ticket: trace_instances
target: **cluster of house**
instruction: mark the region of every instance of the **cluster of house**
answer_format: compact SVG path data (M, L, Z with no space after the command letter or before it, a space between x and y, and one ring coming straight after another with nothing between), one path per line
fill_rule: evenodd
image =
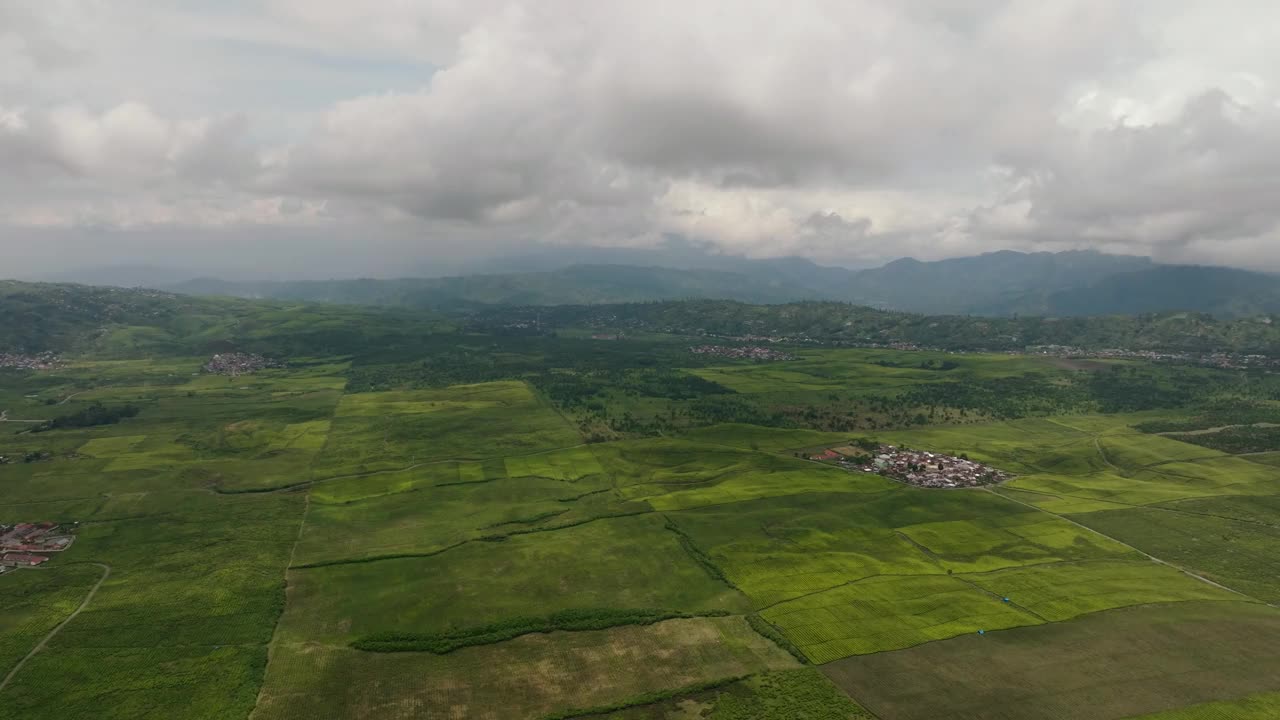
M16 568L39 566L49 560L49 553L61 552L69 547L74 539L67 528L53 522L42 522L38 523L19 523L15 525L0 525L0 573Z
M30 370L49 370L59 368L63 363L59 356L51 352L38 353L40 354L0 353L0 368L12 368Z
M1280 358L1257 354L1213 353L1163 352L1146 350L1107 349L1091 350L1072 346L1052 345L1040 345L1026 348L1027 353L1050 356L1072 358L1107 359L1135 359L1158 362L1194 364L1225 369L1280 369Z
M775 361L794 360L795 356L785 352L759 346L736 346L700 345L690 347L690 351L695 354L706 355L734 359L747 359L757 361Z
M873 452L851 446L828 449L809 458L813 460L833 463L846 469L878 474L920 487L939 488L972 487L1001 482L1009 478L1007 473L963 457L897 447L892 445L881 445Z
M204 372L208 373L234 376L256 372L263 369L284 367L284 363L255 354L234 352L215 354L203 367Z

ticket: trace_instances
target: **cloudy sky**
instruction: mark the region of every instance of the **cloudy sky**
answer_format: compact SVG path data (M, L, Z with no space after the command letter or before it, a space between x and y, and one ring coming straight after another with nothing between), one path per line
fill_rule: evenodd
M529 251L544 245L658 246L672 236L720 252L758 257L801 255L829 264L866 265L905 255L933 259L998 249L1049 250L1085 248L1280 271L1280 4L1270 0L513 0L0 0L0 276L104 264L146 264L318 275L421 274L468 257Z

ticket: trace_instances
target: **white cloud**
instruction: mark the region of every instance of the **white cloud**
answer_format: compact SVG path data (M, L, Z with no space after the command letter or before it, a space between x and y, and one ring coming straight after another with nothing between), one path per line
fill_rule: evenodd
M0 163L13 171L0 184L0 221L11 225L216 227L253 233L263 226L361 228L350 240L353 257L380 235L417 238L432 252L524 243L645 244L672 233L752 256L792 254L852 263L907 254L934 258L1000 248L1096 247L1152 253L1166 259L1214 260L1280 269L1274 196L1280 188L1280 45L1273 41L1280 13L1271 2L1241 1L1226 9L1205 0L1036 0L897 2L886 0L531 2L275 0L256 7L237 3L184 6L124 0L115 3L35 3L1 13L0 62Z

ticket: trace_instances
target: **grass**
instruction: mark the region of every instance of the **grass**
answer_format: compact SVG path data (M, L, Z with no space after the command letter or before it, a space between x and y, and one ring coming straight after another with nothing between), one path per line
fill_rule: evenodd
M1280 543L1280 528L1224 518L1177 512L1164 509L1137 508L1089 513L1073 516L1075 520L1144 551L1258 599L1268 602L1280 601L1280 556L1275 552Z
M868 392L882 393L924 383L980 378L995 378L1017 376L1026 372L1047 371L1051 365L1039 359L995 354L967 354L962 356L940 353L897 352L876 350L805 350L797 360L773 363L728 365L690 371L703 378L718 383L740 393L759 393L784 391L847 390L853 388ZM918 367L924 361L956 363L956 369L943 372Z
M271 665L253 720L292 720L296 718L377 716L389 720L436 716L502 720L515 717L536 718L575 709L623 703L644 695L766 671L796 667L793 658L753 632L740 617L667 620L656 624L595 631L527 635L496 645L464 648L443 656L424 653L369 653L308 643L282 645Z
M880 575L909 576L985 570L1067 560L1104 559L1130 556L1128 549L1065 522L982 491L927 491L895 485L892 490L870 495L825 493L782 496L671 514L698 545L760 608L854 581Z
M697 442L716 445L724 445L745 449L769 452L779 452L822 445L831 445L844 443L850 438L850 434L798 429L786 429L768 428L754 425L726 423L691 430L681 435L686 439Z
M1041 620L974 588L960 579L944 576L874 577L776 605L762 612L763 618L782 629L813 663L822 664L853 655L881 652L948 638L961 634L1038 624Z
M763 673L709 690L681 695L669 700L591 717L599 720L770 720L871 720L871 716L815 669L804 668Z
M1136 716L1128 720L1270 720L1280 716L1280 692L1269 692L1250 695L1244 698L1199 704L1189 707Z
M1213 457L1221 457L1225 455L1219 451L1155 435L1129 434L1117 434L1105 436L1099 439L1102 451L1110 463L1128 470L1136 470L1156 465L1179 461Z
M537 477L470 482L443 479L453 477L454 467L433 467L430 472L416 471L329 483L313 498L307 524L294 556L296 565L393 555L434 552L466 541L570 523L597 516L648 509L641 505L623 502L611 493L592 494L575 501L571 498L608 487L596 482L569 483ZM360 498L356 493L372 491L376 487L380 493Z
M12 571L0 576L0 679L43 639L45 635L74 611L101 576L102 570L93 565L56 563L38 571Z
M34 657L4 692L4 702L0 704L0 719L16 720L47 715L53 708L61 718L119 718L123 720L164 720L176 717L194 720L220 720L247 716L252 709L267 660L266 647L210 646L173 646L165 647L86 647L47 651Z
M1239 596L1196 580L1172 568L1145 560L1097 560L1077 563L1042 565L959 576L964 580L1050 621L1068 620L1089 613L1134 605L1201 600L1238 600Z
M672 511L771 497L820 492L876 493L894 487L893 483L878 476L855 474L790 457L683 440L655 439L614 443L592 448L606 472L611 476L625 498L644 501L657 510Z
M1111 471L1077 476L1047 475L1029 475L1016 478L1005 485L1005 489L1022 490L1055 496L1062 500L1093 501L1125 505L1145 505L1183 499L1224 495L1269 495L1280 491L1280 478L1263 466L1234 457L1223 457L1194 462L1173 462L1126 476Z
M205 492L173 491L111 496L82 521L77 542L53 562L93 561L111 564L112 573L85 609L24 667L4 693L0 718L28 717L57 707L59 716L104 718L225 717L249 713L266 660L266 646L283 603L283 571L302 508L301 498L281 495L226 498ZM15 578L2 577L0 586Z
M795 458L796 449L847 443L849 434L725 424L659 437L583 445L577 430L519 380L440 388L344 394L345 359L318 359L241 378L194 376L200 358L173 362L91 362L17 383L0 376L0 407L38 414L72 412L91 401L141 406L141 414L114 426L23 435L0 426L0 455L44 450L50 459L0 469L0 519L81 521L80 539L50 570L0 577L0 659L25 652L80 599L82 561L109 562L114 570L90 606L37 655L0 699L0 718L53 714L62 717L246 717L266 676L255 717L540 717L587 712L620 719L803 720L865 716L813 669L799 669L789 651L829 667L878 658L1029 633L1025 658L1069 663L1062 676L1079 680L1090 666L1076 643L1045 632L1117 613L1116 607L1188 608L1180 623L1225 628L1205 654L1219 653L1251 627L1268 639L1272 622L1232 596L1037 508L1060 513L1261 599L1277 598L1280 479L1266 456L1232 457L1130 427L1158 416L1066 416L877 432L880 440L968 455L1019 474L996 492L924 490ZM805 349L798 361L765 365L731 364L706 370L798 422L812 403L862 409L920 383L1014 376L1043 369L1043 360L961 354L950 371L917 367L929 354ZM1197 679L1183 695L1162 679L1181 666L1200 672L1192 631L1167 620L1182 636L1168 641L1111 627L1112 634L1175 659L1151 675L1179 703L1227 700L1276 688L1229 678L1208 695ZM609 411L660 414L686 407L616 388L602 395ZM1025 699L990 681L986 687L1012 714ZM932 681L909 677L867 696L887 708L880 697ZM1245 637L1240 656L1260 666L1277 666ZM902 712L918 713L936 699L912 696ZM987 662L975 653L942 672ZM1243 608L1224 620L1208 608ZM1076 684L1063 697L1089 698Z
M1270 452L1251 456L1250 455L1249 460L1264 465L1280 467L1280 452Z
M1111 720L1276 689L1280 641L1280 614L1271 608L1239 602L1186 602L1106 611L1063 622L960 637L893 652L849 658L824 666L821 670L880 717L898 720L932 720L943 717L965 720L1056 720L1085 717L1095 720Z
M532 633L547 633L555 631L585 631L632 625L650 625L664 620L696 617L691 614L659 609L638 609L585 608L558 612L544 618L515 617L487 625L433 634L390 632L374 633L350 644L356 649L373 652L427 652L445 654L464 647L493 644ZM725 616L725 612L712 612L706 616Z
M524 383L507 381L432 390L400 391L344 395L334 415L327 445L314 466L319 477L402 468L417 463L445 460L471 460L518 455L581 444L580 437L559 414L539 401Z
M551 531L517 535L503 542L472 542L434 556L405 558L295 570L290 573L291 591L289 607L280 630L290 642L320 641L345 643L378 632L438 633L486 624L517 616L544 615L579 608L613 607L618 608L657 607L689 612L721 610L736 612L748 609L745 598L705 571L682 547L677 536L664 527L662 518L650 514L602 520Z

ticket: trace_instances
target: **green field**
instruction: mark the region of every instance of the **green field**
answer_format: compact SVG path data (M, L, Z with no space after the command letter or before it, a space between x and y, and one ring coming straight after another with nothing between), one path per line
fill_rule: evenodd
M388 718L455 717L488 719L537 718L555 711L611 705L654 692L796 666L796 660L756 634L739 618L672 620L651 626L587 632L524 636L498 645L463 649L442 657L423 653L370 654L311 642L278 646L253 720L288 720L321 717L384 717Z
M1178 709L1136 716L1128 720L1268 720L1280 716L1280 693L1259 693L1241 699L1206 703Z
M1187 603L1107 611L1069 621L963 637L893 652L849 658L823 667L825 673L880 717L898 720L932 720L945 717L960 720L1059 720L1066 717L1111 720L1214 700L1226 700L1273 689L1280 660L1280 612L1261 606L1233 602Z
M0 523L41 520L79 523L75 544L43 569L0 574L0 674L10 670L78 607L110 566L97 594L0 691L0 718L487 718L519 720L571 716L634 720L1094 719L1178 710L1169 719L1261 716L1280 690L1280 613L1258 602L1280 602L1280 477L1269 455L1235 455L1137 430L1142 423L1190 423L1203 411L1189 388L1219 388L1224 396L1277 391L1269 378L1127 362L1134 376L1026 356L802 347L795 361L756 363L694 357L686 339L655 335L623 342L442 332L416 337L354 310L271 309L239 325L192 320L200 339L178 342L179 331L117 325L61 370L0 373L0 409L41 421L128 403L139 413L114 422L34 432L20 423L1 426ZM805 459L816 449L869 440L964 455L1014 475L996 487L936 491ZM224 342L232 331L291 358L288 367L233 377L200 374L199 342ZM1172 386L1186 391L1149 408L1144 397ZM125 359L171 346L170 356Z
M430 632L485 624L513 616L540 616L575 608L664 608L691 612L721 610L741 612L747 608L746 598L702 569L655 514L592 521L558 530L517 535L500 542L472 541L436 555L345 563L290 571L290 604L281 623L281 636L291 642L347 642L372 633L389 631Z
M1105 511L1074 516L1076 520L1151 554L1265 602L1280 602L1280 556L1275 551L1280 539L1280 527L1210 516L1153 508Z

